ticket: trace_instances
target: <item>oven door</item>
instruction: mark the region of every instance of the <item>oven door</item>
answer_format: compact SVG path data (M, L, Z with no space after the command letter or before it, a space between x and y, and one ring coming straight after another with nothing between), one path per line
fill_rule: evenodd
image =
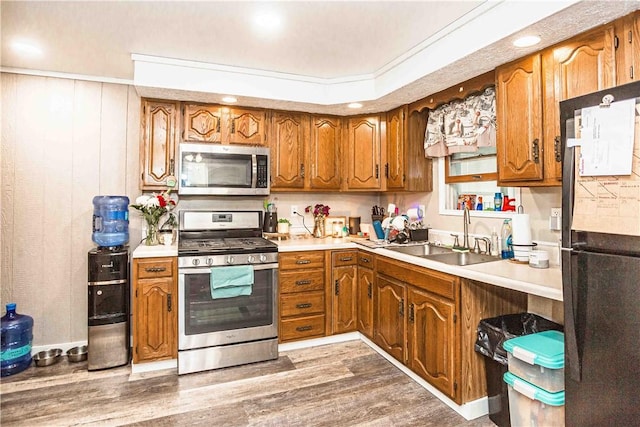
M277 337L278 326L277 321L277 272L278 263L254 265L254 281L251 295L213 299L211 295L210 280L211 268L184 268L179 270L179 350L185 350L272 338Z

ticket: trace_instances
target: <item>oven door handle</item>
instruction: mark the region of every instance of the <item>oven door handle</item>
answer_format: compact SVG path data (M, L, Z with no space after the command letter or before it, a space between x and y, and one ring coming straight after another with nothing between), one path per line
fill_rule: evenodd
M211 268L217 268L215 267L204 267L194 268L188 267L190 268L182 268L179 270L179 274L207 274L211 273ZM252 265L254 270L254 271L263 270L278 269L278 263L270 263L268 264L258 264ZM221 265L216 267L222 267Z

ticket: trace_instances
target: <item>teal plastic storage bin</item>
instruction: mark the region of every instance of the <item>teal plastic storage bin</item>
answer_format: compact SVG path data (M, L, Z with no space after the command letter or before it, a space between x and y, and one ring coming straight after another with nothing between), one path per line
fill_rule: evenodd
M558 331L551 330L515 338L505 341L503 345L508 354L508 360L509 372L525 381L552 393L564 390L564 334Z
M504 374L504 380L508 387L510 414L510 422L512 426L546 426L561 427L565 425L565 413L564 409L565 397L565 391L560 391L555 393L551 393L521 379L517 377L510 372Z

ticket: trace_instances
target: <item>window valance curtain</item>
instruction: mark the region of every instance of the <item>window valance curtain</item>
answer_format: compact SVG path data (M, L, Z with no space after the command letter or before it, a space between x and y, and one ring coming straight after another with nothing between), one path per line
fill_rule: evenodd
M495 87L491 86L485 89L482 93L471 95L462 100L457 100L444 104L429 112L424 141L425 157L443 157L454 153L478 151L478 147L496 146L496 116Z

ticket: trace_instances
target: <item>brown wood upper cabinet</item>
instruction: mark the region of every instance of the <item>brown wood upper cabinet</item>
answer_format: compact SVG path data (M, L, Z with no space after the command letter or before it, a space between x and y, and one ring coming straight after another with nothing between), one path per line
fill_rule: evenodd
M355 116L347 118L347 139L346 143L347 155L347 178L346 189L351 190L381 190L381 144L380 129L381 121L378 115L372 116Z
M530 56L497 68L496 73L497 99L497 122L498 179L501 184L515 186L557 186L561 184L561 155L559 121L559 101L615 86L615 61L613 25L607 25L580 35Z
M270 133L272 190L339 190L341 182L339 157L342 131L341 118L329 116L318 116L302 113L273 111L271 120Z
M140 149L141 174L140 189L145 190L153 190L166 189L166 179L175 173L175 156L179 103L177 102L142 99L142 143Z
M614 44L616 48L616 83L619 85L636 81L640 78L640 11L636 11L614 22L615 30L615 35Z
M183 140L187 142L205 142L229 144L266 145L266 110L222 106L220 105L184 103L183 108L183 118L184 123Z

